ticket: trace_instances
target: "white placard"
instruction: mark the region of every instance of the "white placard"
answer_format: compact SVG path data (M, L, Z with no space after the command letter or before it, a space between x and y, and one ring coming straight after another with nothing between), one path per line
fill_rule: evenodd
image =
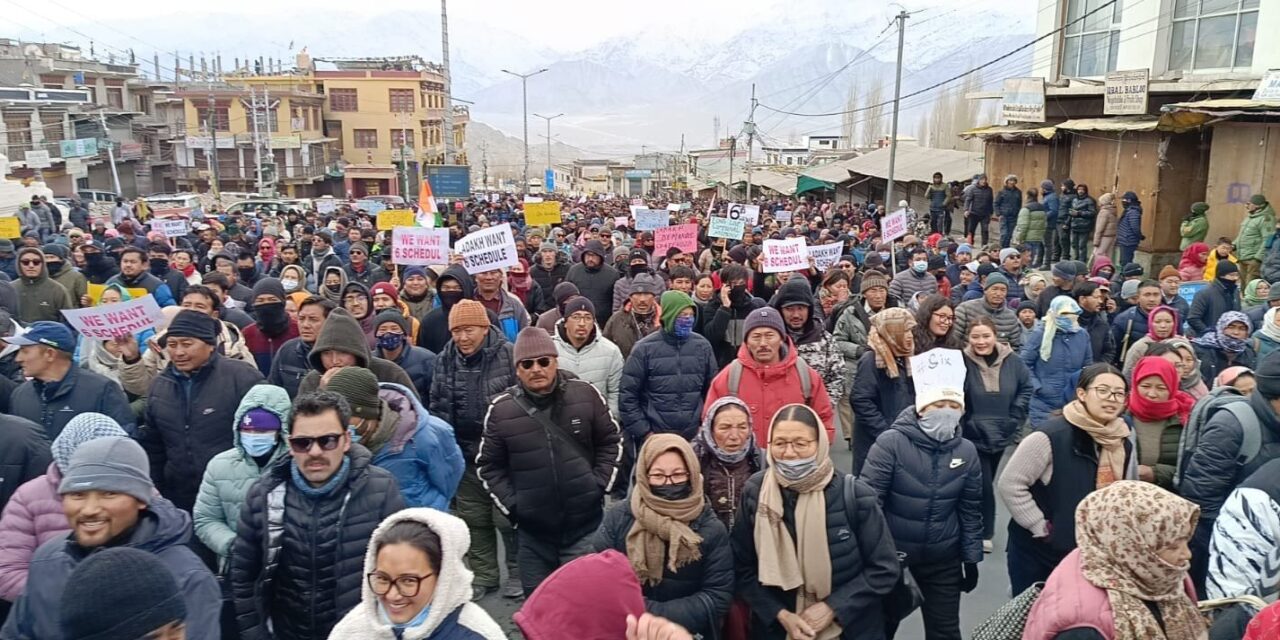
M760 207L756 205L750 205L738 203L732 203L728 205L727 213L727 217L731 219L740 219L753 226L758 224L760 212Z
M149 294L133 300L82 309L66 309L61 312L74 329L88 339L105 340L125 335L134 335L156 326L156 322L160 315L160 310L153 296Z
M711 217L708 233L708 237L719 238L724 238L736 240L741 240L744 233L744 221L718 217Z
M671 203L667 205L666 210L670 212L678 212L682 210L680 203Z
M922 390L939 387L963 391L966 374L966 369L961 350L936 348L910 358L911 373L917 396Z
M885 216L881 221L881 225L883 241L887 242L891 242L906 235L908 224L908 216L905 209L900 209Z
M1257 101L1280 101L1280 69L1271 69L1265 72L1256 89L1252 96L1252 100Z
M52 165L50 155L47 150L27 150L24 157L27 168L32 169L50 168Z
M529 196L525 195L523 201L526 204L537 203L541 203L545 200L543 198L534 196Z
M518 257L511 228L509 222L469 234L457 242L454 249L463 256L463 265L469 274L475 274L511 266L518 263Z
M1140 115L1147 113L1148 101L1148 85L1149 70L1145 69L1108 72L1105 76L1104 114L1111 115Z
M152 229L163 233L166 238L182 237L189 233L189 224L187 220L183 219L168 219L156 218L151 221Z
M315 211L320 214L328 214L334 212L337 208L337 201L332 199L318 199L314 201Z
M642 231L649 231L664 227L669 226L670 222L670 218L669 213L665 210L641 209L633 209L633 216L636 222L635 229Z
M822 272L826 271L839 260L843 247L841 243L831 243L824 245L809 245L807 248L808 256L813 259L815 268Z
M808 269L808 254L804 238L792 238L784 240L764 240L762 256L763 264L762 270L766 273L777 273Z
M1002 117L1006 120L1012 122L1017 121L1038 123L1044 122L1046 113L1044 79L1039 77L1004 78L1003 88Z
M410 266L448 265L449 251L449 229L439 229L415 227L397 227L392 231L391 262L396 265Z

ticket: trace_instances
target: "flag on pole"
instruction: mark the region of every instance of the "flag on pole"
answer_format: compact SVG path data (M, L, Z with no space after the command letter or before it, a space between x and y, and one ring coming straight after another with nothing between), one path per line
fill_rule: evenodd
M418 224L422 227L429 228L437 228L437 223L438 211L429 181L424 178L421 184L419 201L418 205L419 209L416 216Z

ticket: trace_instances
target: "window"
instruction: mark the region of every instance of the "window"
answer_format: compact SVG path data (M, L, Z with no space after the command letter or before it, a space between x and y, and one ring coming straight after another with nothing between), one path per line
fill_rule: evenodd
M278 108L270 108L266 110L267 130L273 133L279 132L279 127L278 116L279 112Z
M402 146L413 146L414 138L412 132L407 132L402 129L394 129L390 131L390 136L393 146L398 148Z
M359 149L374 149L378 148L378 142L377 131L374 129L353 129L353 147Z
M1248 68L1252 66L1254 48L1256 40L1260 0L1175 0L1172 21L1169 70Z
M40 120L45 143L54 143L59 142L65 139L64 124L64 118L60 115L49 115L41 114Z
M389 99L390 111L394 113L411 112L414 110L415 97L413 89L389 89Z
M215 130L220 131L230 131L229 106L217 105L214 109L214 116ZM206 124L209 120L209 111L207 107L197 107L197 118L202 125Z
M353 112L358 111L358 98L356 89L331 89L329 93L330 107L331 111L338 112Z
M141 113L150 114L152 113L151 104L151 96L140 94L135 94L135 100L136 110Z
M107 88L106 91L108 105L112 108L120 110L123 110L124 106L124 96L123 89L119 88Z
M5 118L4 122L9 147L8 152L11 158L20 158L16 152L31 149L32 136L31 131L31 120L27 117L19 118Z
M1115 70L1119 43L1120 26L1123 0L1118 0L1108 8L1098 10L1107 0L1068 0L1065 33L1063 37L1062 60L1059 76L1070 77L1082 77L1099 76Z

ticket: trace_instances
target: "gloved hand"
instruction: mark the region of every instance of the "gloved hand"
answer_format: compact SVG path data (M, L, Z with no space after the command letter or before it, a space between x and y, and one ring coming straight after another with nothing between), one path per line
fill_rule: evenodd
M962 568L963 572L961 587L962 592L969 593L973 591L977 586L979 577L978 566L976 563L964 563Z

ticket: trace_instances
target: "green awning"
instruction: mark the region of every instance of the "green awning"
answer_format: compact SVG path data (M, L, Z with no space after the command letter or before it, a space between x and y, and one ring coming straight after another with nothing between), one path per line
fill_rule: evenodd
M811 191L822 190L834 190L835 184L805 175L798 176L795 193L797 195Z

